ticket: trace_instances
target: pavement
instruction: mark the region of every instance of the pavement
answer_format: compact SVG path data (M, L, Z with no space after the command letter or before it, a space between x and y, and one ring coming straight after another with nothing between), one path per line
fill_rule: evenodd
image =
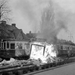
M71 63L71 64L66 65L59 68L55 68L55 69L43 72L36 74L33 75L75 75L75 63Z

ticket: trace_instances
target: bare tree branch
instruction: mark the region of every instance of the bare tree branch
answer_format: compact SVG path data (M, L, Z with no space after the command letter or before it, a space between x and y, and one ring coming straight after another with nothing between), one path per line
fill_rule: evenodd
M9 2L6 0L0 0L0 21L5 20L7 20L8 17L7 14L8 16L11 11L8 6L7 3Z

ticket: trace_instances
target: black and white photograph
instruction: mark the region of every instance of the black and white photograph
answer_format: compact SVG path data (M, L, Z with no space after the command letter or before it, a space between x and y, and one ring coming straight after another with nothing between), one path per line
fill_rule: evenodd
M0 0L0 75L75 75L75 0Z

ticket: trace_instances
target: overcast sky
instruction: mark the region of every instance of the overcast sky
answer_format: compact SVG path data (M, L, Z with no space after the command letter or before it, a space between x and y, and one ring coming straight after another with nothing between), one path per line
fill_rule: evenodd
M13 12L12 17L13 17L13 21L12 22L16 23L17 27L21 29L23 29L23 30L25 33L30 31L30 30L34 32L38 29L36 28L39 28L39 24L41 17L40 17L42 12L44 9L44 8L48 7L49 3L50 0L10 0L10 6ZM59 34L59 38L61 38L62 37L67 39L68 38L74 40L75 40L74 37L75 39L75 26L74 21L75 23L75 17L74 17L71 17L71 22L69 22L68 27L67 25L69 32L64 32L66 31L62 30L61 31ZM68 12L72 12L74 16L75 16L74 14L75 12L75 0L52 0L55 2L58 4L59 4L59 5L63 10ZM62 36L65 35L65 37Z

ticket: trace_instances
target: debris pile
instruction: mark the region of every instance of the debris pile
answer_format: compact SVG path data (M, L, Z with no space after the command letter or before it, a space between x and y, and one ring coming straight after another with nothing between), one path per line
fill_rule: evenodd
M10 67L13 66L11 67L17 66L21 66L19 67L29 64L30 64L32 63L28 60L29 61L25 60L17 60L13 58L12 57L9 61L5 60L4 59L1 63L0 61L0 68L4 66Z

